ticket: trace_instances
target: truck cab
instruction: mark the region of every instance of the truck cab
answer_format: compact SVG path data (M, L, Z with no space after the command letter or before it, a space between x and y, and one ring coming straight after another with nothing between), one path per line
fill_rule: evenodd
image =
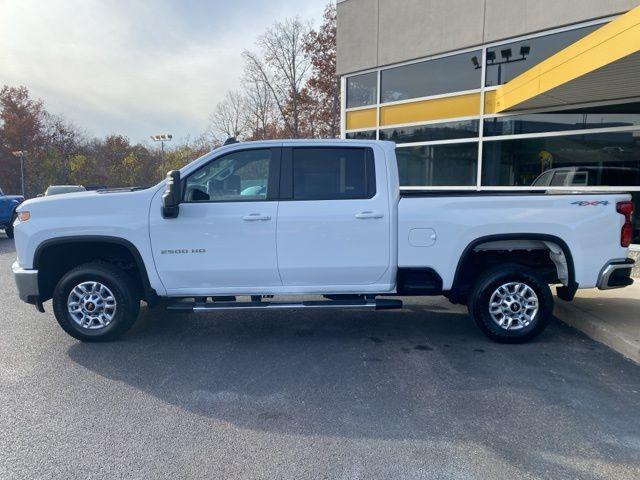
M255 148L236 148L181 172L179 214L174 218L162 215L162 196L158 195L152 200L149 218L151 245L159 277L169 295L335 293L392 292L396 280L395 248L398 190L388 187L397 183L397 173L386 159L387 151L393 156L393 147L382 143L364 147L314 141L283 143Z

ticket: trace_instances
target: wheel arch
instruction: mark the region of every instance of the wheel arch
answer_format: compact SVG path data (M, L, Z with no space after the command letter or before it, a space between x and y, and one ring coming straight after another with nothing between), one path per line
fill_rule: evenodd
M457 264L451 289L453 291L460 287L462 280L462 275L466 262L468 262L475 248L483 244L491 242L506 241L530 240L547 242L555 244L561 249L565 257L567 266L568 281L566 286L558 287L558 296L563 299L567 300L571 300L579 287L575 280L575 269L573 257L570 248L566 242L557 236L549 234L531 233L509 233L507 234L496 234L479 237L468 244L464 249L459 259Z
M89 246L110 245L125 249L131 256L135 264L138 276L142 287L143 299L149 303L154 303L157 299L157 293L151 286L147 270L141 255L137 247L131 242L123 238L98 235L73 235L62 237L49 239L44 241L39 244L34 253L33 268L38 270L42 267L43 263L44 254L53 247L70 246Z

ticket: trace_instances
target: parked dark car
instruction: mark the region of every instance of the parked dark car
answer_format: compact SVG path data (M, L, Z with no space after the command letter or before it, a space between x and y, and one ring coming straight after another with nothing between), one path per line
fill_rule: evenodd
M0 188L0 229L4 229L8 238L13 238L13 222L15 218L17 206L24 201L24 197L20 195L4 195Z

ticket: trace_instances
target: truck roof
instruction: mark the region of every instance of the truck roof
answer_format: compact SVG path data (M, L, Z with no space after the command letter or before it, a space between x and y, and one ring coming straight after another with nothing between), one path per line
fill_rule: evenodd
M395 143L390 141L374 140L346 139L278 139L274 140L261 140L241 142L232 143L218 148L227 148L232 147L237 148L242 146L279 145L300 145L305 146L321 144L329 144L334 145L339 144L352 145L395 145Z

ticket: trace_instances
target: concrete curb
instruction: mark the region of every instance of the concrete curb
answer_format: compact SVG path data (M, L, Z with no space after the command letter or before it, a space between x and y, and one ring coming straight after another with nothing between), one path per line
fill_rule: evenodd
M629 253L629 257L636 261L636 263L632 270L632 277L636 278L640 278L640 250L637 246L633 246L630 250Z
M575 304L561 300L556 298L554 314L559 320L584 333L591 338L610 347L626 357L639 364L640 364L640 342L631 338L614 325L611 325L602 319L577 307ZM611 314L616 314L612 310Z

